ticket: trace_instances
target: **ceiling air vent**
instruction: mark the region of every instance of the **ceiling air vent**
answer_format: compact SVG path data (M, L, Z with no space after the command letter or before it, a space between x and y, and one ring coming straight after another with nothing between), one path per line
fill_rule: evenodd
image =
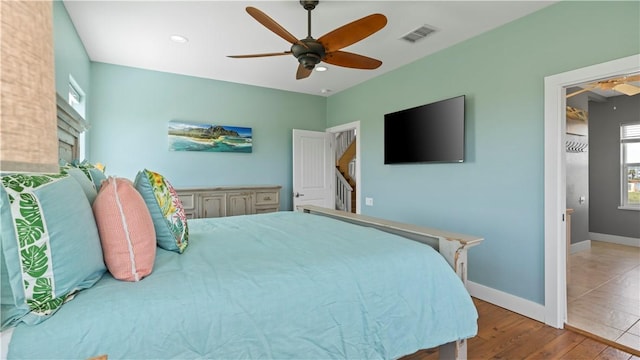
M403 36L402 39L411 43L414 43L419 40L424 38L430 34L436 31L436 30L425 25L424 25L420 27Z

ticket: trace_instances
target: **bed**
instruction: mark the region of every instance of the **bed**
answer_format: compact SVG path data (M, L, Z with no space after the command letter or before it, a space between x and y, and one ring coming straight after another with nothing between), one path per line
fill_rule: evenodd
M14 328L8 350L8 358L87 358L104 354L113 359L132 358L373 358L393 359L424 349L446 344L441 357L463 357L465 353L455 354L457 343L475 335L477 314L463 283L441 255L429 246L375 229L376 225L395 232L407 232L419 237L427 235L446 243L464 241L425 233L423 229L349 214L345 215L315 207L306 207L300 212L284 212L223 218L190 220L190 246L183 254L158 249L153 273L138 283L117 281L107 273L89 289L83 290L49 319L37 325L19 325ZM455 260L461 266L460 251L453 251ZM368 226L353 225L348 222L360 222ZM479 238L464 245L476 244Z

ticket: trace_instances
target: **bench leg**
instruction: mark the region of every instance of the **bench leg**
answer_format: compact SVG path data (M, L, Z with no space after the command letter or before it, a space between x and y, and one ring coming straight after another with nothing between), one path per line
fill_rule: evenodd
M439 348L439 360L467 360L467 339L462 339L464 340L460 340L442 345Z

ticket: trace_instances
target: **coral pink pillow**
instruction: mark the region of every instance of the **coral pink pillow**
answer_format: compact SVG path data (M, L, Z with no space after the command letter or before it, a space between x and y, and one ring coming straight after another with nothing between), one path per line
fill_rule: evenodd
M93 204L93 210L102 246L105 263L108 270L116 279L130 281L138 281L152 272L156 251L156 239L154 225L148 209L142 197L129 179L109 177L103 184Z

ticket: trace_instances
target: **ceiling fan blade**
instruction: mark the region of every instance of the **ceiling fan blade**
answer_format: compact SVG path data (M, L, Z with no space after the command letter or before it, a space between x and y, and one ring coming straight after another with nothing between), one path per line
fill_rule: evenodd
M305 68L301 63L298 67L296 75L296 79L298 80L303 79L309 77L312 71L312 69L309 69Z
M361 40L369 36L383 28L387 23L387 18L381 14L372 14L338 28L322 36L318 40L324 47L326 52L332 52L337 51Z
M276 34L292 44L298 43L300 41L295 36L290 33L283 27L263 12L256 8L252 7L247 7L245 11L264 26Z
M291 54L291 51L283 51L285 52L271 53L256 54L242 55L229 55L226 57L235 58L246 58L265 57L274 56L287 55Z
M376 59L353 53L342 51L335 51L327 54L323 61L330 64L344 67L360 69L375 69L381 66L382 62Z
M626 84L619 84L613 87L613 91L614 90L629 96L633 96L639 94L640 94L640 87L624 83Z

